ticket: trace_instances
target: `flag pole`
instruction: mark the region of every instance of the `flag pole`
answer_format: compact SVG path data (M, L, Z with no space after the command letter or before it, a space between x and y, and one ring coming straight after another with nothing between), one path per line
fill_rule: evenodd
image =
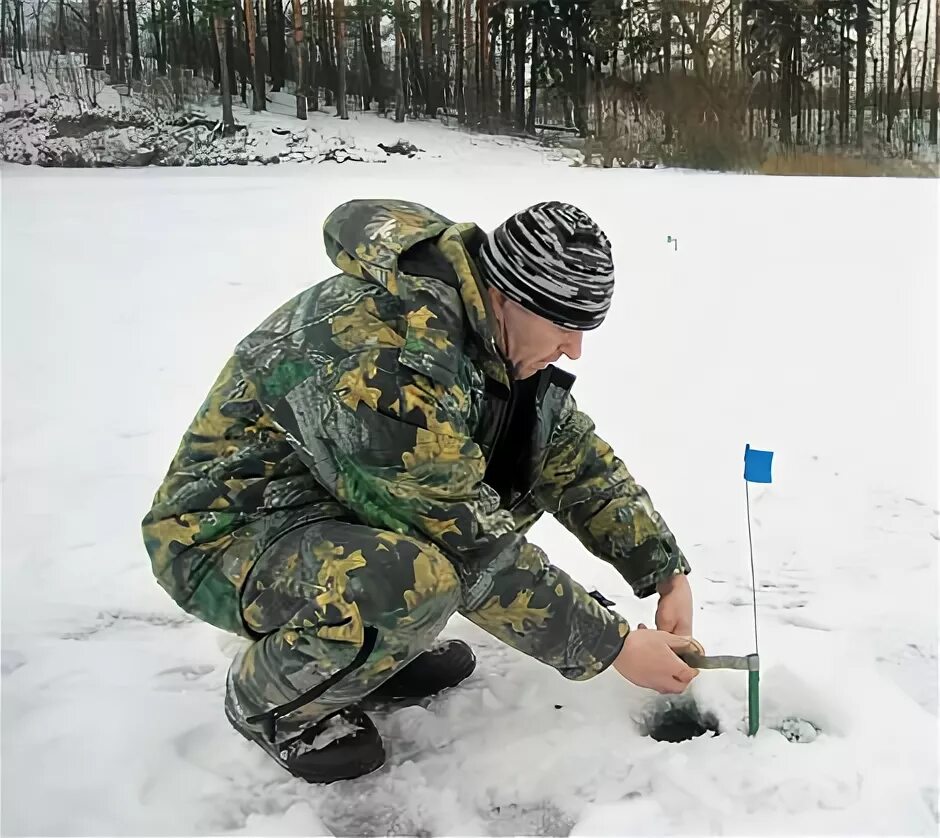
M768 483L772 482L771 471L772 452L755 451L747 443L745 451L745 469L744 473L746 497L746 506L752 586L754 634L755 645L753 654L747 656L748 670L748 736L755 736L759 728L760 716L760 700L759 696L760 664L758 638L756 594L756 575L754 559L748 484L752 481Z

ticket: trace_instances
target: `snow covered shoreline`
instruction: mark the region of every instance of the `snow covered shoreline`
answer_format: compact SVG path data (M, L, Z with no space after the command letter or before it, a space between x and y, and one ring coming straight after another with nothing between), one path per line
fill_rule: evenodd
M52 93L42 82L21 78L18 85L0 84L0 162L63 168L253 166L286 163L382 163L403 161L464 160L473 155L475 162L485 162L478 152L513 150L567 165L580 160L579 152L543 146L531 138L475 134L428 119L396 123L392 116L369 112L352 112L349 120L339 120L330 110L309 112L306 121L287 115L273 102L269 111L254 112L238 102L234 107L236 132L224 137L218 119L218 97L203 93L192 98L194 103L182 109L168 109L139 96L124 95L106 84L95 95L96 106L78 100L56 85ZM284 94L268 94L275 100L292 99Z

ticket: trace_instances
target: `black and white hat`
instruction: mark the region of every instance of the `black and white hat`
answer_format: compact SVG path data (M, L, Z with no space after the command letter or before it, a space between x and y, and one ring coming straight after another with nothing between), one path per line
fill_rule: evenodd
M610 243L605 234L587 214L573 205L555 201L536 204L512 216L489 234L480 249L478 260L486 281L518 304L564 328L581 331L594 329L601 324L610 306L613 290L613 263Z

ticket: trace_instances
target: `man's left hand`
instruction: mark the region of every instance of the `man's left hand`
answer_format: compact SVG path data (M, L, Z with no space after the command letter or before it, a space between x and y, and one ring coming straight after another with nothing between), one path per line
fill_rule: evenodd
M687 576L683 574L670 577L659 583L657 587L660 597L655 617L656 629L679 636L688 637L692 636L693 605L691 588Z

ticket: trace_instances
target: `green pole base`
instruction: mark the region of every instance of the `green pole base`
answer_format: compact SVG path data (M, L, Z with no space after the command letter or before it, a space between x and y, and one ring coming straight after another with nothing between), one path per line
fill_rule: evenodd
M760 707L759 690L759 659L757 654L748 656L749 667L748 676L748 736L755 736L759 728L759 711Z

